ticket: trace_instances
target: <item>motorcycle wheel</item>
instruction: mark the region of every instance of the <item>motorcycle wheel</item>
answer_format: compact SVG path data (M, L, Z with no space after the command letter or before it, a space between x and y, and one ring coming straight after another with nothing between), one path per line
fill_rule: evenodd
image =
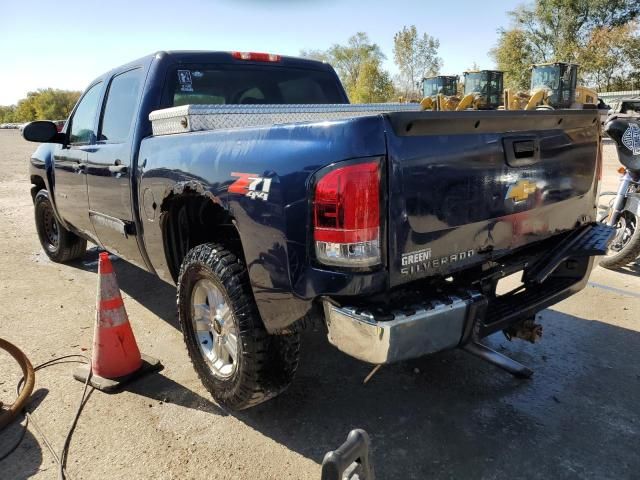
M606 256L600 262L601 266L608 269L617 269L626 266L640 256L640 232L638 229L638 216L628 211L623 211L616 226L616 234L614 238L611 242Z

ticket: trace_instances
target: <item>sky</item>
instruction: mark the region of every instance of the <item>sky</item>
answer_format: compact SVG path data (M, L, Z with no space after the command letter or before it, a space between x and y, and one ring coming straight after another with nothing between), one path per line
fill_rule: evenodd
M371 40L379 45L386 56L385 68L395 74L396 69L393 63L393 34L406 25L416 25L419 33L425 32L440 40L439 56L444 60L442 74L460 74L476 63L482 68L493 68L494 64L488 53L496 41L498 28L509 26L508 12L524 0L462 0L448 1L418 0L157 0L110 0L99 2L91 0L66 0L55 2L40 0L3 0L0 4L0 105L14 104L29 91L46 87L83 90L90 81L111 68L156 51L173 49L258 51L297 56L302 49L326 49L335 43L345 43L350 36L359 31L367 32ZM449 5L456 9L451 12L444 11Z

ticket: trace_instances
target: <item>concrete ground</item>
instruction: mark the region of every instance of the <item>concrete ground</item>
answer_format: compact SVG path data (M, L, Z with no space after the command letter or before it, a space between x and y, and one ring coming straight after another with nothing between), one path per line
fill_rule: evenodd
M292 387L277 399L242 413L227 413L214 403L191 369L177 324L173 287L122 261L114 262L128 313L142 351L161 359L166 369L137 382L117 396L93 391L73 437L68 463L70 478L231 479L318 479L324 452L336 448L354 426L366 429L372 437L373 459L379 479L475 478L496 479L638 478L640 474L640 267L635 265L620 273L597 268L586 290L540 314L546 332L541 344L510 343L498 334L488 343L535 369L533 379L520 381L458 350L382 368L366 386L362 381L371 368L344 355L328 345L321 331L306 333L300 369ZM22 347L35 365L64 354L90 354L96 290L96 252L91 250L85 259L69 265L52 264L41 251L34 228L26 165L34 146L23 141L16 131L0 131L0 336ZM56 479L56 465L44 438L59 452L83 387L71 377L73 365L66 364L38 371L31 409L41 432L31 425L18 450L0 464L0 479ZM0 401L13 402L19 371L8 355L0 352ZM615 187L617 162L612 144L606 144L606 188ZM0 454L14 441L20 429L15 425L0 434Z

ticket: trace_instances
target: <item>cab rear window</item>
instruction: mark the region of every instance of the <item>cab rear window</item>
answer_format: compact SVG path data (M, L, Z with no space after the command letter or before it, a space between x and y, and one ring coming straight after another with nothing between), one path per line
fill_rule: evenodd
M307 69L280 67L238 66L230 67L199 65L182 66L170 72L164 97L171 107L189 104L312 104L345 103L342 91L337 84L338 80L333 74L327 71Z

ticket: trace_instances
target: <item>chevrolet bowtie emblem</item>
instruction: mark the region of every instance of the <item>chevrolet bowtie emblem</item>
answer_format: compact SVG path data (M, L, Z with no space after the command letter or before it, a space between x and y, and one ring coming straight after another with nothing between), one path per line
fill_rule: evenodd
M529 196L535 192L537 188L536 184L527 180L520 180L515 184L510 186L507 192L505 199L510 199L516 202L521 202L527 200Z

